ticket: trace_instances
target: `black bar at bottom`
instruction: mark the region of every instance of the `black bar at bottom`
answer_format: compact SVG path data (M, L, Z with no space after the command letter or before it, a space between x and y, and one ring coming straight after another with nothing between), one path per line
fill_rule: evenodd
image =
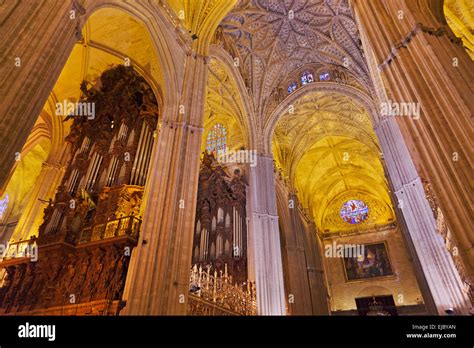
M434 346L438 345L461 346L473 347L474 337L474 321L472 317L456 317L452 316L438 317L335 317L156 317L18 317L0 317L0 348L7 348L18 344L40 346L77 344L84 345L129 345L136 346L148 344L184 344L194 346L217 344L221 345L230 344L283 344L291 346L299 344L310 344L316 347L320 344L338 345L367 345L402 344ZM52 327L44 325L54 325L54 338ZM30 337L40 335L44 337Z

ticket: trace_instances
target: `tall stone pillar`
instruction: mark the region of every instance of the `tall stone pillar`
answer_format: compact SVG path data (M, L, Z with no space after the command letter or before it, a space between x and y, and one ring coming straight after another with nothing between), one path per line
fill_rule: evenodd
M463 47L460 40L456 39L444 20L442 13L438 7L439 1L382 0L378 1L352 0L354 7L366 55L372 60L371 67L374 79L379 80L380 85L376 86L380 102L415 103L421 107L421 114L419 118L407 117L398 117L397 122L415 165L421 176L428 179L433 188L449 227L454 236L460 255L465 262L469 278L474 279L474 235L470 227L474 225L472 194L472 146L469 146L472 136L472 110L474 110L474 96L472 85L474 78L473 62ZM386 92L385 100L379 96Z
M311 296L307 271L305 241L305 231L298 215L298 199L293 195L289 195L284 182L277 179L277 205L280 222L280 228L282 248L283 267L286 295L288 299L288 312L292 315L312 315Z
M305 235L306 238L305 243L307 270L310 290L312 310L312 314L317 315L330 315L329 299L326 282L326 279L322 257L323 257L322 244L317 232L314 222L310 222L306 224L305 223L307 231Z
M452 258L446 248L442 237L437 231L433 214L427 201L419 173L430 179L447 215L450 228L454 231L465 260L472 263L472 234L465 226L472 226L472 216L469 216L468 180L463 180L470 176L467 166L469 160L467 144L468 140L469 106L473 101L472 95L465 98L469 89L463 76L472 76L472 70L468 72L467 53L449 39L447 31L439 30L439 21L429 7L435 2L427 1L383 0L379 1L353 0L356 19L358 23L362 42L374 86L376 108L393 103L415 103L421 107L421 114L416 117L391 116L380 120L379 115L374 115L375 129L383 151L388 172L406 227L402 229L418 263L418 277L428 311L432 314L446 314L446 310L453 307L458 314L466 314L471 304ZM460 161L455 163L452 156L454 151L459 151ZM453 65L452 56L459 56L457 70Z
M250 167L249 180L248 210L249 224L249 263L253 263L253 267L256 284L257 296L257 312L261 315L286 315L286 307L282 263L282 259L276 200L273 159L271 155L258 155L256 167Z
M33 4L20 1L4 1L0 7L0 52L2 52L2 61L0 65L0 75L2 79L0 86L0 146L1 150L0 155L0 196L9 173L9 169L13 167L16 152L20 152L40 113L77 39L76 33L81 27L77 27L80 15L79 10L75 20L71 19L69 11L76 8L68 1L60 1L40 2Z
M296 193L288 191L285 180L279 180L277 175L276 184L277 204L280 226L282 249L283 269L286 295L288 299L288 310L290 315L329 315L328 296L322 259L321 244L314 223L302 212Z
M28 201L22 213L18 223L10 239L11 242L19 241L20 239L25 240L29 239L34 235L38 236L38 231L44 217L43 211L46 206L49 199L53 199L57 188L61 181L65 171L65 167L60 163L54 163L44 162L42 168L28 199Z
M147 181L144 204L145 208L138 246L134 249L127 277L124 295L126 305L122 313L130 315L186 315L192 252L192 248L196 207L202 133L201 125L204 112L204 106L207 77L207 67L205 58L193 54L186 57L183 95L181 99L181 105L167 105L163 111L163 121L158 139L153 150L151 166Z
M463 288L461 279L451 256L445 246L442 235L438 233L435 221L422 184L405 144L401 140L402 136L395 119L391 117L379 123L375 129L383 151L387 168L398 204L407 227L405 231L409 241L412 245L421 268L423 277L421 287L425 289L424 296L426 305L429 313L444 315L451 307L458 314L468 314L470 307L469 297Z

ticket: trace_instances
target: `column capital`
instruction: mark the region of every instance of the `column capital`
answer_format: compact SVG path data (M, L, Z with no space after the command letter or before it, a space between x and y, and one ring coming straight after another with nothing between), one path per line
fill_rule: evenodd
M171 129L178 128L182 128L186 130L188 129L192 131L201 131L201 133L204 129L203 127L197 126L187 122L181 121L183 122L177 121L175 121L164 119L161 124L170 128Z
M261 213L253 212L252 215L259 218L268 218L272 220L274 219L278 220L278 215L270 214Z

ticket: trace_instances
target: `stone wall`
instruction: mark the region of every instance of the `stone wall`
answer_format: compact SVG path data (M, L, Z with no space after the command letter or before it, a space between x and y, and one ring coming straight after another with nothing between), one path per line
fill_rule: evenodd
M422 296L415 278L413 266L401 235L397 228L393 228L385 231L367 232L362 234L340 237L329 238L324 241L324 252L326 247L334 242L338 245L357 244L369 244L385 242L392 270L394 275L391 276L360 280L347 281L342 258L334 257L323 257L325 265L331 301L331 312L351 310L356 309L356 305L355 298L373 296L392 295L397 306L417 305L423 302Z

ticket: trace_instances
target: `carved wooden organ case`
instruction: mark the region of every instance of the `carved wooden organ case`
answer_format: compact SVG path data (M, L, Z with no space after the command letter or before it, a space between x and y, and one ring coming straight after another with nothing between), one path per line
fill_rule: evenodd
M70 151L71 158L54 199L44 211L44 223L40 226L38 238L34 240L39 249L38 262L31 262L17 258L1 262L6 269L7 275L4 285L0 290L0 313L79 314L117 314L123 305L121 301L131 250L137 244L140 225L140 207L154 140L157 136L158 104L153 92L147 82L130 67L118 66L103 72L98 87L89 87L85 81L81 85L81 102L94 103L96 112L94 119L81 116L67 116L73 119L70 133L66 138Z
M212 274L216 271L225 273L226 269L233 282L242 283L248 281L247 258L247 230L246 207L246 182L242 169L233 168L233 173L229 176L227 168L217 162L213 155L206 152L202 161L199 178L198 194L193 249L193 265L201 266L205 272L210 265Z

